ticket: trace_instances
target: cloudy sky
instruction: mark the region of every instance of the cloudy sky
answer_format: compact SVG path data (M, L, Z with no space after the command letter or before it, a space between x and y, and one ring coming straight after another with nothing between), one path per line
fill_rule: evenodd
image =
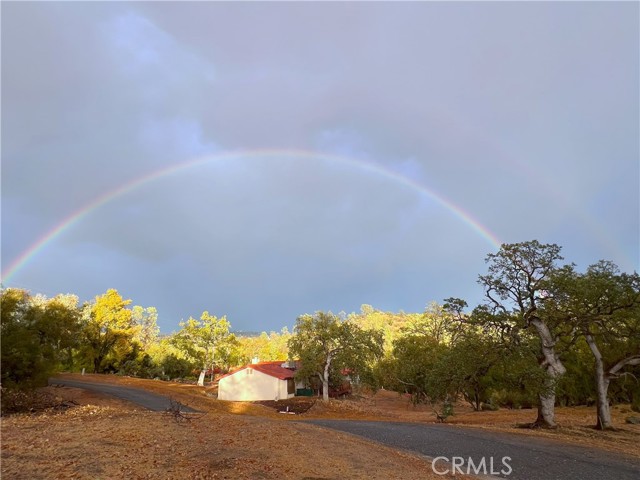
M639 3L238 3L2 3L2 282L49 295L71 292L86 301L112 287L138 305L158 307L161 330L172 332L181 319L202 314L226 315L236 330L266 330L292 326L297 315L321 310L356 312L365 303L384 310L422 311L428 303L457 295L476 305L483 296L476 277L485 271L484 257L502 243L536 240L562 245L564 257L582 269L600 259L611 259L627 272L639 266Z

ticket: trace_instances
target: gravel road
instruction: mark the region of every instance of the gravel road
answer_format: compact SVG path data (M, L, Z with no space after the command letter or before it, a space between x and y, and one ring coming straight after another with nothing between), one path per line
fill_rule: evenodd
M446 425L432 425L386 422L326 420L313 420L309 423L353 434L394 447L419 453L430 458L445 457L451 462L456 460L452 457L462 457L466 462L462 469L467 474L468 458L472 460L474 466L481 467L482 458L485 457L486 467L469 473L479 473L494 477L525 480L640 480L640 459L615 454L599 450L575 446L555 441L514 434L490 432L483 430ZM440 460L434 465L439 472L453 468ZM510 457L506 462L509 468L501 461L505 457ZM493 458L493 473L490 467L490 458Z
M165 411L170 405L170 398L141 389L108 384L96 382L86 382L56 378L52 378L48 380L50 385L60 385L94 391L110 395L133 403L153 411ZM195 412L197 411L184 405L181 411L188 412Z

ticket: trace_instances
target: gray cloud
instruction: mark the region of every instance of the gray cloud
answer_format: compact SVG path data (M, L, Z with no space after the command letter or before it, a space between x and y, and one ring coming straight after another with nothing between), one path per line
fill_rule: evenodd
M583 266L605 257L630 270L639 264L638 67L638 5L591 3L429 3L158 3L10 3L2 7L2 260L4 268L56 225L103 194L160 169L216 152L270 148L312 150L357 159L378 169L308 156L262 157L258 155L216 161L160 178L110 201L69 227L12 276L8 283L51 294L70 290L87 299L113 286L139 304L158 306L163 330L172 330L180 319L206 310L227 315L236 328L261 329L291 325L298 314L318 309L357 310L362 302L386 309L421 310L428 302L456 294L477 302L481 294L474 280L484 270L483 257L494 248L471 226L425 193L436 192L507 242L536 239L563 244L566 258ZM422 192L392 177L399 174L426 190Z

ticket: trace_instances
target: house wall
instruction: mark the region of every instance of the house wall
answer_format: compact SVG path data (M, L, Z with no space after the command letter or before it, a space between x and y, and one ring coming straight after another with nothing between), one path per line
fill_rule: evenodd
M285 399L295 395L287 395L287 380L282 380L249 368L245 368L233 374L220 379L218 389L218 400L243 401L272 400Z
M284 399L288 398L287 389L287 380L279 380L278 383L278 398L280 399Z

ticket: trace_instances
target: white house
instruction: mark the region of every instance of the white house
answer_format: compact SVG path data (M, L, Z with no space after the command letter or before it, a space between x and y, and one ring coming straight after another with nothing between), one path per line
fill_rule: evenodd
M218 400L243 401L278 400L294 397L296 392L296 384L294 378L294 369L284 367L288 364L281 361L275 362L258 362L243 367L220 378L218 386Z

